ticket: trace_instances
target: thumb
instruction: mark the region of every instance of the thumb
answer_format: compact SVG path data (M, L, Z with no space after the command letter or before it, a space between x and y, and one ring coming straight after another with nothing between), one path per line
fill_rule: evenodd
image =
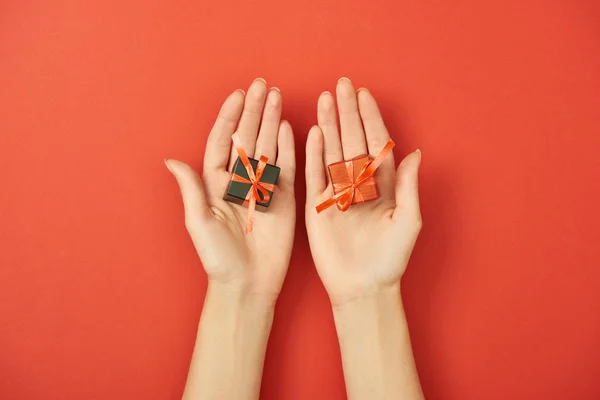
M166 166L176 179L180 189L184 206L186 226L189 228L189 223L197 220L206 218L209 214L209 210L206 199L201 179L194 169L187 164L177 160L165 160Z
M421 154L420 150L416 150L415 152L411 153L404 158L398 167L396 177L395 191L396 199L396 212L400 210L404 211L409 210L420 218L419 198L418 187L418 172L421 160Z

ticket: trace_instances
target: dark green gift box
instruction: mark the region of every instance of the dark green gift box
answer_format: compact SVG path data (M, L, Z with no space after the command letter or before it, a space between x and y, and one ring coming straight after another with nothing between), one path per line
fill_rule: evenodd
M252 185L248 183L230 181L224 197L224 200L245 206L247 206L246 197ZM269 183L275 185L277 181L280 172L280 168L270 164L267 164L264 169L260 182ZM247 172L239 157L238 157L233 167L233 174L236 174L246 179L249 179ZM273 198L273 191L268 191L270 198L268 202L260 202L260 199L257 199L255 208L259 211L266 211L270 204ZM249 158L251 164L254 171L255 171L258 164L257 160Z

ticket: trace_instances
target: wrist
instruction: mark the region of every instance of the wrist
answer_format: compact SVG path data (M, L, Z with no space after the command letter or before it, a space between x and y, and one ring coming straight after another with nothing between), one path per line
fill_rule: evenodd
M267 313L273 313L278 296L277 294L267 294L257 293L242 287L238 287L209 280L207 289L205 302L209 301L212 303L217 304L224 308L231 309L242 309L252 311Z
M335 317L354 316L359 316L362 314L377 315L391 309L403 308L402 300L401 296L400 285L390 285L364 292L359 295L349 296L337 301L332 300L332 306L333 312Z
M209 280L203 308L199 323L195 348L184 398L233 398L237 399L258 398L263 363L274 316L274 301L270 298Z
M378 291L333 306L333 315L339 341L342 348L348 349L348 346L355 347L356 352L361 349L366 351L365 346L382 357L386 350L387 345L391 340L390 335L394 336L393 332L398 332L398 326L405 323L405 316L399 287L388 287Z
M342 357L342 361L349 398L400 398L423 399L411 349L410 338L399 285L394 285L372 292L367 295L355 298L333 307L334 320Z
M350 308L354 306L359 306L374 305L387 300L392 301L401 301L401 297L400 284L399 283L389 284L378 286L374 286L360 290L355 290L351 292L347 293L329 294L331 304L334 311L344 308Z

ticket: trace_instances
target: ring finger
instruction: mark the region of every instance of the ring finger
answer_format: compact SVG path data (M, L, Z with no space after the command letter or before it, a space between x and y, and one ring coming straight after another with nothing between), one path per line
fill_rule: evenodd
M341 135L341 140L344 159L350 159L367 153L367 147L366 140L359 111L356 92L351 82L348 78L341 78L338 82L336 90L338 107L340 119Z

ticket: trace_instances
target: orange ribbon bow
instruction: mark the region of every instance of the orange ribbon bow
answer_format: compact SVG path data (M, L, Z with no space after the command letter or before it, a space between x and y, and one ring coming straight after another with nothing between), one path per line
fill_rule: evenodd
M377 169L381 164L385 158L392 150L395 145L395 143L390 139L376 158L364 164L360 171L354 180L348 183L340 183L336 188L337 194L318 205L316 208L317 214L321 212L335 204L336 204L341 211L345 211L349 209L353 200L358 193L357 188L369 182L374 175Z
M247 155L242 146L238 135L234 132L232 139L240 160L245 168L249 179L234 173L231 179L233 181L252 185L246 196L244 204L248 206L248 213L246 225L246 233L250 233L253 227L255 208L257 200L263 203L269 202L270 197L269 191L273 192L276 185L260 181L268 161L268 157L261 156L259 160L255 172Z

